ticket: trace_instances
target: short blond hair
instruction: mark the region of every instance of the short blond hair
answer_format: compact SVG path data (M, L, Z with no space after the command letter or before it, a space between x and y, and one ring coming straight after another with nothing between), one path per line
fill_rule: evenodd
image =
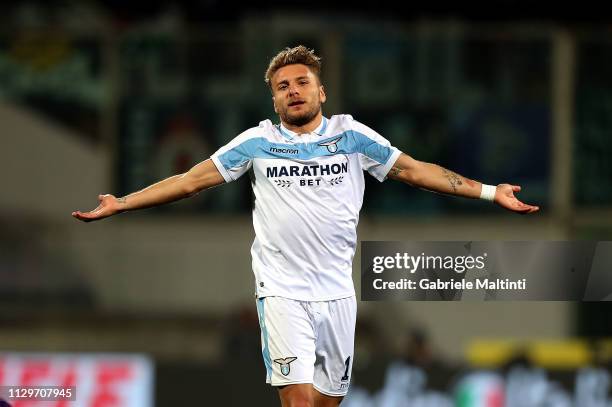
M268 67L265 73L265 81L268 86L272 87L271 80L272 76L281 68L288 65L297 64L303 64L310 68L320 82L321 62L321 58L315 54L313 49L309 49L303 45L299 45L293 48L287 47L281 51L271 59Z

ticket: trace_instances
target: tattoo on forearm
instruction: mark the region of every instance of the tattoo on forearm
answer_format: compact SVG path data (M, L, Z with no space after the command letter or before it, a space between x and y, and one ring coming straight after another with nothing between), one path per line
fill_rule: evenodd
M117 201L118 202L122 204L125 204L126 202L126 197L121 197L116 199Z
M455 173L451 171L447 170L443 168L444 175L448 180L455 193L457 192L457 185L462 185L462 181L460 177Z
M403 170L402 168L393 166L395 167L392 167L390 171L389 170L389 175L394 176L399 176L400 174Z

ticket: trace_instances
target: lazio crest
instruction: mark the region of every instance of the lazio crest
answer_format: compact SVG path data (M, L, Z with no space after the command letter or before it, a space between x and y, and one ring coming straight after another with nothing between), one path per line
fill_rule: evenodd
M290 372L290 363L296 360L298 358L296 357L289 357L285 358L279 358L274 360L274 362L279 364L280 365L281 373L285 376L287 376Z

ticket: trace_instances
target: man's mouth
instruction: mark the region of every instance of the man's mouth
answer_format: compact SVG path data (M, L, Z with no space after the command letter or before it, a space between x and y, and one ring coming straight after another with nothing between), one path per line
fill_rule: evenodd
M300 105L306 103L303 101L294 101L289 103L289 107Z

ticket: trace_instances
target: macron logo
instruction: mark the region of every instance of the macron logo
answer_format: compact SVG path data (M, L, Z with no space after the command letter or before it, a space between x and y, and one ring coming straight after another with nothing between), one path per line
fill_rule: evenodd
M285 148L281 148L272 147L271 146L269 151L274 153L291 154L297 154L299 153L298 149Z

